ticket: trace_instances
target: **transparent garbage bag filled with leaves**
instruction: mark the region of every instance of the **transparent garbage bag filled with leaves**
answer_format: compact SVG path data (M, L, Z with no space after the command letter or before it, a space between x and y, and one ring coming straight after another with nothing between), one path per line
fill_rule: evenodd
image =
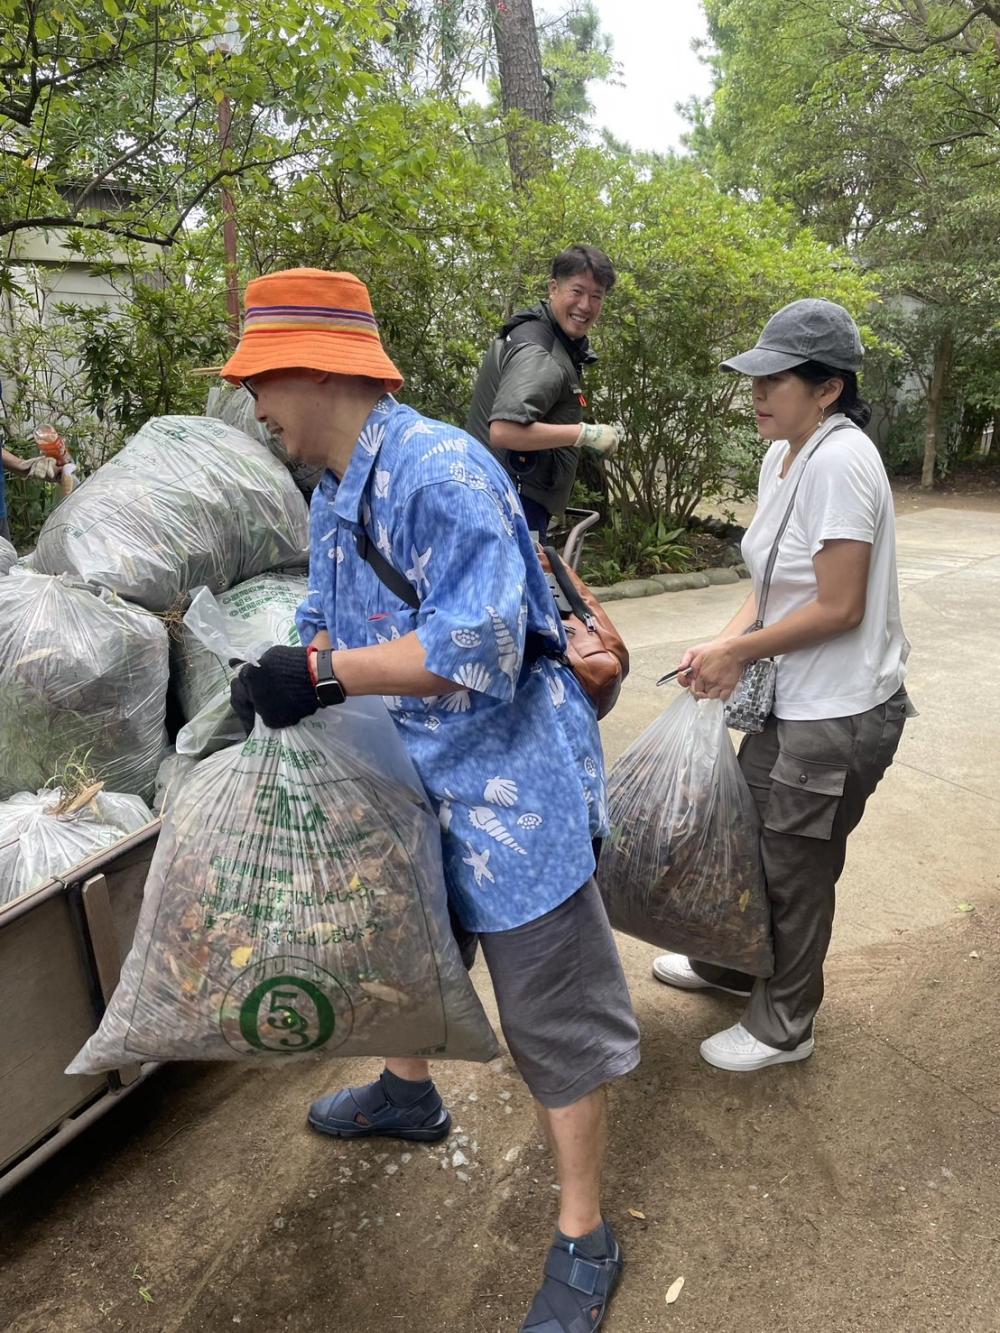
M622 754L609 775L609 816L612 832L601 854L598 879L612 926L647 942L700 960L766 977L774 971L770 919L759 849L759 818L726 728L721 700L697 700L687 691Z
M220 420L263 444L288 470L297 487L306 495L310 495L322 476L323 470L291 459L280 438L270 433L264 424L256 420L256 405L251 395L241 386L234 386L220 380L209 389L204 416Z
M153 815L142 800L129 794L90 789L76 799L59 787L49 790L18 793L0 804L0 907L53 878L64 878L74 868L97 853L112 846L152 821Z
M418 1055L484 1061L497 1054L496 1040L460 957L450 926L438 826L405 749L381 699L353 699L282 730L268 730L258 718L251 737L196 764L170 792L131 951L101 1027L70 1065L68 1073L94 1073L137 1060L256 1060L304 1055ZM223 653L234 648L207 632L208 645ZM226 619L220 612L213 618L221 634Z
M18 557L15 547L5 538L0 535L0 576L7 574L18 561Z
M242 622L246 627L246 645L276 643L298 647L301 642L295 620L296 611L306 597L307 581L306 576L275 572L255 576L218 595L217 603L232 620ZM221 693L228 695L229 686L238 668L232 667L228 656L209 650L185 619L172 644L173 683L182 716L188 722Z
M305 567L308 547L308 509L288 474L263 445L218 421L200 417L169 416L149 420L123 449L64 500L43 524L34 555L34 569L49 574L68 572L111 589L153 611L170 611L200 584L219 592L266 570Z
M134 793L147 801L150 797L163 746L168 665L168 635L160 619L105 590L65 576L53 577L16 568L0 582L0 798L45 787L71 763L83 766L109 790Z

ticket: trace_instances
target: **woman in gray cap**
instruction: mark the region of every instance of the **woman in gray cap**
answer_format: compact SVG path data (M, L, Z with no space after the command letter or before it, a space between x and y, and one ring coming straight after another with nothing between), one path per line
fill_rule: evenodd
M892 761L910 706L903 683L908 646L900 620L892 497L881 457L862 429L872 414L858 394L857 375L864 355L858 329L846 309L827 300L796 300L771 317L754 349L724 362L722 369L752 377L752 399L759 433L772 443L761 466L757 510L741 546L754 586L744 606L716 639L687 650L681 680L700 698L729 698L747 662L776 658L775 703L762 732L745 736L738 758L762 819L761 847L774 931L775 971L765 980L671 953L657 958L652 968L657 979L685 990L714 988L748 997L741 1021L701 1043L702 1058L723 1070L748 1071L808 1057L814 1050L813 1021L823 996L823 967L833 924L836 884L843 867L847 837L862 817L866 802ZM770 556L776 546L762 627L756 627Z

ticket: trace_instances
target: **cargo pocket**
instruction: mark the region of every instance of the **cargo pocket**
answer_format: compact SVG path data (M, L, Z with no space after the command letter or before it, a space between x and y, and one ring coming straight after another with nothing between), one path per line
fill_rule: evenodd
M803 759L781 751L770 773L772 783L764 818L765 828L778 832L822 840L830 840L834 820L846 781L847 767Z

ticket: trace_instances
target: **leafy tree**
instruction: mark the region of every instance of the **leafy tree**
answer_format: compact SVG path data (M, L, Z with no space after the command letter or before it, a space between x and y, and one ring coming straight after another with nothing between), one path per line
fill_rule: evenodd
M374 65L394 95L403 96L409 93L438 95L459 104L463 99L467 85L476 80L484 80L495 59L492 30L493 20L493 0L409 0L395 22L390 33L373 53Z
M556 21L543 23L540 31L541 59L545 79L549 87L552 119L556 124L571 127L583 136L587 135L594 108L589 96L588 85L594 81L618 81L621 73L613 57L611 37L600 28L600 16L591 0L586 1L564 14Z
M332 0L321 7L303 0L206 0L194 9L176 0L105 0L68 4L61 0L0 0L0 238L31 227L74 227L168 246L175 241L223 180L278 167L321 144L343 111L373 83L358 64L357 51L385 36L398 6L378 0ZM225 96L231 100L236 128L228 159L220 162L216 107ZM228 54L206 48L209 39L227 37L231 47L236 33L244 45ZM99 187L113 187L117 198L101 206Z
M984 53L988 59L1000 59L1000 4L985 0L896 0L859 17L856 30L866 45L875 50L921 56L937 47L946 57L953 55L966 60L976 60Z
M995 29L982 5L906 0L788 0L707 0L716 88L709 107L693 108L692 145L724 186L787 201L823 238L851 245L866 268L878 274L885 301L885 330L891 332L910 373L923 383L926 412L922 482L932 485L937 457L948 457L946 424L963 365L983 355L984 339L999 318L1000 259L994 241L998 179Z

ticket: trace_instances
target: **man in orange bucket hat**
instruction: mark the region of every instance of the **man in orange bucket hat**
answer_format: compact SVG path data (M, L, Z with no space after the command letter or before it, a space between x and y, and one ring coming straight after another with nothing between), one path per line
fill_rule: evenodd
M439 817L447 888L463 956L469 965L481 943L510 1053L535 1099L554 1151L560 1187L558 1229L522 1333L567 1333L599 1327L622 1266L619 1246L602 1213L599 1195L606 1128L605 1084L638 1064L638 1033L620 961L596 885L594 842L608 833L602 753L595 712L565 660L565 635L517 498L502 467L479 442L454 426L426 418L393 398L403 379L383 349L366 288L354 275L302 269L268 275L248 284L244 338L220 373L255 396L257 418L282 439L290 458L325 469L312 498L309 590L296 618L304 648L274 646L233 681L232 703L249 731L256 713L270 728L288 726L351 695L382 695ZM452 1123L423 1058L393 1059L372 1085L339 1090L314 1102L308 1120L317 1131L343 1138L395 1137L428 1143L447 1136Z

